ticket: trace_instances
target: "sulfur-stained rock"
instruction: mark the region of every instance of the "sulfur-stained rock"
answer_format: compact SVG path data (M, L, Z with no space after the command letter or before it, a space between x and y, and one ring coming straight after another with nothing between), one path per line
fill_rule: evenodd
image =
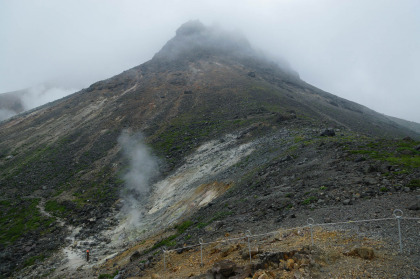
M292 270L294 267L295 261L293 259L289 258L286 263L286 269L288 270Z

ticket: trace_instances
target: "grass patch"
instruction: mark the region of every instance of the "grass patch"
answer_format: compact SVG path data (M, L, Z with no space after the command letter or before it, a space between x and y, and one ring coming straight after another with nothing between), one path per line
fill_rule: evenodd
M40 255L34 256L30 258L27 259L24 263L24 265L25 267L34 265L37 261L41 262L45 260L46 256L42 254Z
M210 219L206 222L201 222L197 224L197 228L203 228L209 225L213 222L217 220L223 219L230 215L232 215L232 212L230 211L222 211L218 212Z
M307 205L315 202L316 201L316 197L311 196L311 197L308 198L303 201L302 200L302 204Z
M420 179L414 179L410 181L407 186L412 190L419 188L420 188Z
M188 220L174 226L177 231L176 233L156 243L149 249L144 252L148 253L159 248L164 246L171 247L175 246L176 245L176 241L175 239L181 235L183 233L189 228L193 225L192 221ZM189 238L191 237L190 235Z
M176 230L177 228L178 234L182 234L183 233L190 227L191 227L192 223L192 221L188 220L180 224L175 226Z
M117 270L112 274L100 274L98 277L98 279L111 279L115 277L117 274L118 276L119 271Z
M386 187L381 187L380 190L380 192L387 192L390 190Z
M40 199L18 199L11 201L4 201L0 202L0 243L6 246L14 243L18 239L28 233L37 233L41 235L47 232L45 230L49 225L55 221L55 219L42 216L37 207L39 203Z
M54 214L55 215L59 216L63 216L63 215L66 211L66 207L58 203L58 202L54 200L50 200L45 203L45 210Z
M420 168L420 152L414 148L420 143L414 141L394 140L374 140L376 141L371 141L363 145L359 145L356 149L349 150L349 153L353 154L357 154L366 155L374 159L388 162L392 164L402 166L406 168L406 172L410 168Z

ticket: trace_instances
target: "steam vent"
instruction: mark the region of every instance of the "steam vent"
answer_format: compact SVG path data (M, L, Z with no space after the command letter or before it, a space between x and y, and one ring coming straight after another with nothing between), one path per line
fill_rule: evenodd
M402 122L397 122L366 107L321 90L305 82L287 62L277 62L254 48L242 34L204 25L199 21L189 21L177 29L175 34L151 60L66 97L0 122L0 278L392 278L420 278L420 259L420 134Z

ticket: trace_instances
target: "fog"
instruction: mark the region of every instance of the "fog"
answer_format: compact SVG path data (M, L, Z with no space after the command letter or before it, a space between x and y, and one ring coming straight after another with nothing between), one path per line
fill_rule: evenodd
M99 80L107 78L147 61L174 35L177 28L186 21L198 19L206 25L216 25L229 30L240 30L255 48L260 49L277 59L286 59L303 80L331 93L359 103L385 114L419 122L420 84L416 81L420 75L420 0L375 0L367 1L357 0L347 1L325 0L279 0L197 1L193 0L153 1L124 0L116 1L86 0L82 1L26 0L0 1L0 87L0 92L19 90L47 82L58 84L60 88L84 88Z
M75 89L58 87L53 86L51 87L47 85L41 84L28 89L26 93L22 95L22 101L23 105L26 110L34 108L46 103L50 102L54 100L62 98L68 95L79 90Z
M10 101L5 104L1 103L2 101L5 102L7 98L4 98L4 95L0 95L0 121L7 119L23 111L26 111L61 98L78 91L78 89L72 88L65 88L58 86L50 84L39 84L30 88L7 94L9 96L13 95L17 97L11 102ZM9 107L10 103L14 103L14 110Z

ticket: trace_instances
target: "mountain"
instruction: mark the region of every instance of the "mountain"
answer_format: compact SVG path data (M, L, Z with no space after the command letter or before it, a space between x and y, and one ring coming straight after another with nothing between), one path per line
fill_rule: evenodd
M184 227L168 238L163 237L142 254L145 258L156 249L180 238L188 245L187 236L213 238L219 237L223 230L206 230L212 222L223 220L220 226L232 232L242 230L251 225L269 229L288 222L291 212L300 219L303 212L310 208L316 213L321 209L354 205L367 215L373 212L366 204L376 204L383 199L387 201L377 211L383 214L401 198L409 206L419 188L419 134L370 109L321 90L302 81L297 73L286 64L278 65L256 51L242 35L204 26L198 21L190 21L180 27L175 35L150 61L68 96L0 123L0 269L2 276L7 277L14 273L27 278L45 276L72 277L89 276L110 258L136 242L152 238L175 225ZM96 250L95 261L87 263L83 260L86 248ZM383 196L390 191L396 195ZM136 267L127 265L127 271Z
M416 122L410 121L409 121L402 119L390 116L386 116L390 119L400 125L407 128L412 130L413 131L417 133L420 133L420 124Z

